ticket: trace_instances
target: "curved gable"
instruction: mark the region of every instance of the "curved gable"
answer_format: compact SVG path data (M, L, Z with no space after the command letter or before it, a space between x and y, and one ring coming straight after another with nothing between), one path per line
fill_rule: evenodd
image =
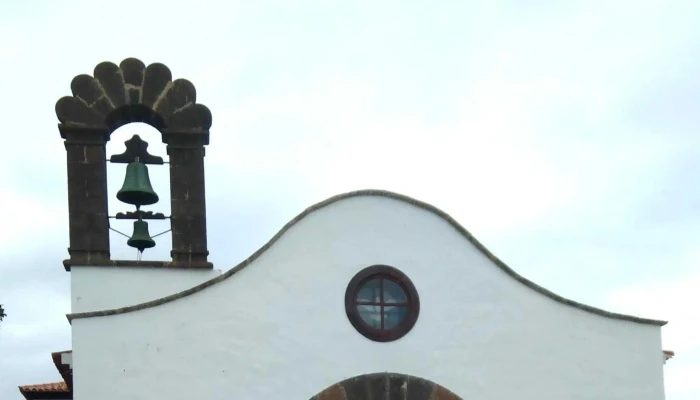
M599 316L645 324L661 326L666 325L666 321L649 319L606 311L601 309L583 304L560 296L540 286L518 274L486 248L463 227L455 220L446 213L431 205L403 195L381 190L361 190L338 195L309 207L288 223L262 247L245 260L230 270L210 280L184 291L155 300L122 308L71 314L67 316L69 320L84 318L122 314L153 307L185 297L198 292L227 279L249 265L273 245L290 229L297 223L313 212L345 199L363 196L379 196L400 201L430 212L448 223L496 266L512 278L533 290L558 302Z

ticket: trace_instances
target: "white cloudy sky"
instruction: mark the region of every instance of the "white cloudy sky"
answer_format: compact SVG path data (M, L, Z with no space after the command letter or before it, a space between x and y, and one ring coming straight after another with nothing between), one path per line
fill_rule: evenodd
M448 212L519 273L566 297L611 310L671 321L664 329L664 347L678 353L665 367L667 400L700 399L700 333L698 303L700 240L700 77L700 1L621 0L585 1L309 1L117 1L97 6L94 1L0 1L0 109L5 150L0 165L2 229L0 233L0 298L9 316L0 329L0 399L21 400L16 385L59 380L48 353L70 348L69 275L60 264L68 247L65 153L56 125L54 102L70 92L70 79L107 59L117 63L128 56L169 65L175 77L189 78L198 88L198 100L213 111L212 141L206 157L211 260L226 270L254 251L303 208L336 193L363 188L389 189L427 201ZM109 151L118 153L122 142L136 132L150 142L153 153L164 152L157 133L145 126L128 126L115 133ZM132 255L117 235L112 251L118 258ZM157 191L168 192L164 173L151 171ZM163 234L156 255L166 256L169 238ZM121 172L110 183L112 194L120 186Z

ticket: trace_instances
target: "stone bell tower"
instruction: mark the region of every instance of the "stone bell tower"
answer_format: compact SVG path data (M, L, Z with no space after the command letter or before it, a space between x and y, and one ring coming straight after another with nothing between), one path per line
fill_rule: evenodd
M143 266L212 269L212 264L208 260L204 171L205 145L209 145L209 131L213 119L208 108L196 102L196 90L192 83L184 79L173 80L169 68L157 62L146 66L139 59L127 58L118 65L110 62L102 62L96 66L92 76L84 74L76 76L71 83L72 96L62 97L56 104L59 130L67 152L70 246L68 250L70 256L63 264L68 271L73 266L115 266L136 267ZM169 157L172 246L170 261L111 260L110 253L106 144L112 132L122 126L134 122L142 122L151 125L161 133ZM108 161L128 163L135 160L145 164L163 164L163 160L148 154L145 143L135 136L127 144L127 152L114 156ZM138 211L117 214L123 219L165 219L163 215Z

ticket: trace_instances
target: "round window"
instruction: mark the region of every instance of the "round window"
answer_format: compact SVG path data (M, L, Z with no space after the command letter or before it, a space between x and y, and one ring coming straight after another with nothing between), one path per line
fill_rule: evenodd
M346 291L346 312L351 323L360 333L369 339L382 342L397 340L406 334L414 325L417 319L419 311L419 301L417 291L408 277L396 268L382 265L375 265L362 270L351 280Z

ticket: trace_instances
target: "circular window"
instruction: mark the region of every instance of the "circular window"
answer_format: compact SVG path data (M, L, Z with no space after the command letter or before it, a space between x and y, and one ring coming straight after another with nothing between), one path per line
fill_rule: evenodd
M345 302L347 315L353 326L363 335L371 340L385 342L396 340L404 336L414 325L417 319L419 311L419 299L415 287L407 276L397 269L389 266L376 265L361 270L350 282L346 291Z

